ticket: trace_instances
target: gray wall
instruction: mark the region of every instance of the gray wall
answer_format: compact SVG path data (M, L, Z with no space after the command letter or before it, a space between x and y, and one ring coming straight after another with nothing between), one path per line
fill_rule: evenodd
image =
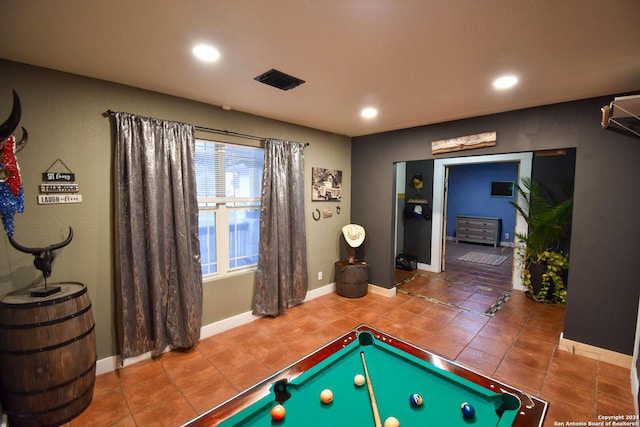
M602 129L600 125L600 108L613 100L612 96L599 98L528 109L354 138L352 144L352 219L367 228L366 245L372 283L388 287L393 287L393 162L435 158L431 153L432 141L491 131L497 131L497 146L441 156L450 157L532 151L546 149L576 147L575 197L570 260L569 290L564 331L565 338L632 355L640 287L635 267L640 257L640 228L635 226L639 206L640 160L640 138Z
M53 265L52 281L75 281L85 283L91 296L97 334L98 359L116 355L114 275L113 202L112 170L113 139L111 121L102 114L109 109L249 134L311 143L305 151L305 180L308 184L306 211L309 277L310 290L333 282L334 262L339 259L339 242L342 226L350 222L351 173L350 168L351 147L350 138L241 113L169 96L106 82L0 60L0 122L5 120L11 108L11 89L16 89L21 98L23 111L21 125L27 128L30 136L28 145L18 154L25 194L25 212L15 217L15 239L26 246L45 246L65 239L69 225L74 229L74 238L70 245L59 251ZM203 325L209 324L251 310L255 273L249 273L204 283ZM61 159L76 175L83 201L79 204L57 205L37 205L37 197L41 175L57 159ZM43 278L33 265L33 257L19 252L10 246L3 231L0 235L0 295L41 282ZM340 216L335 214L336 203L311 202L311 170L313 166L343 170L343 197ZM334 209L333 217L314 222L311 216L312 209L330 208ZM242 141L200 133L205 138L238 142ZM319 270L324 273L322 281L317 279Z

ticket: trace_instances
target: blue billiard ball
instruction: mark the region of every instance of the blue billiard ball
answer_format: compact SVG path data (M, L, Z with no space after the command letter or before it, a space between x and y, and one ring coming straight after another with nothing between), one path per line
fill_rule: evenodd
M474 417L475 415L475 408L471 405L466 402L463 402L461 406L462 415L464 419L470 419Z
M419 394L413 393L415 394L411 394L409 399L411 407L417 407L422 405L423 401L423 399L421 395Z

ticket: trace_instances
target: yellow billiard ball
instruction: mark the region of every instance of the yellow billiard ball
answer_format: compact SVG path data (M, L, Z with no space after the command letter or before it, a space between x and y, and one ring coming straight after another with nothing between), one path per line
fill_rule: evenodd
M394 417L388 417L384 422L384 427L399 427L400 425L400 423L398 419Z

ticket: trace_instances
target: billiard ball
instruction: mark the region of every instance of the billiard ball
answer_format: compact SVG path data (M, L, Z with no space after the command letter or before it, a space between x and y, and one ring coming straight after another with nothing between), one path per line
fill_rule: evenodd
M333 398L333 393L330 389L325 389L321 391L320 395L320 399L324 404L328 404L332 402Z
M384 427L399 427L400 425L400 423L398 419L394 417L388 417L384 422Z
M354 384L359 387L365 384L365 377L361 374L357 374L354 378Z
M422 405L423 401L423 399L421 395L416 393L412 394L411 394L409 398L410 405L413 407L417 407Z
M274 421L278 421L282 420L285 416L286 411L285 410L284 406L283 406L279 404L272 408L271 413L272 418Z
M471 405L466 402L465 402L461 404L461 409L462 415L464 419L470 419L474 417L475 415L475 408Z

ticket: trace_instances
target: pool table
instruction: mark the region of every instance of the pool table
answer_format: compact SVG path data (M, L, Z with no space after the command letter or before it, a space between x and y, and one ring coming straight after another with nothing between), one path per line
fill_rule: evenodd
M514 426L523 427L542 426L548 407L547 402L468 369L366 325L360 326L265 380L189 422L184 426L335 426L374 426L376 418L383 424L388 417L395 417L403 427L414 426L486 426L499 427ZM279 403L284 406L286 413L281 421L272 420L271 409ZM463 417L461 407L464 402L474 407L476 413L470 418ZM333 400L328 404L321 402L320 392L329 388L333 393ZM417 407L410 404L410 396L415 393L422 396L423 403ZM354 384L354 376L361 373L368 380L361 386Z

